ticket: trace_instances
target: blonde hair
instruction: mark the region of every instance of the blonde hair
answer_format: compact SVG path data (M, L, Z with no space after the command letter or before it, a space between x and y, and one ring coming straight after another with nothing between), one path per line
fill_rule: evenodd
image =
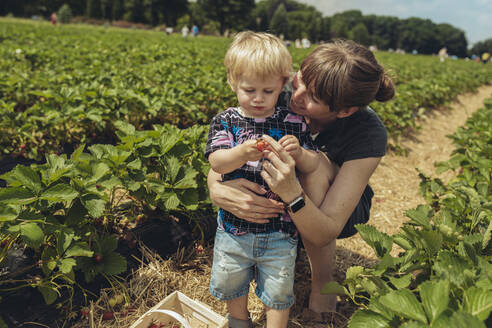
M384 69L377 61L372 52L362 45L349 40L337 40L333 42L324 44L316 48L302 63L300 69L303 81L311 93L325 104L329 106L331 111L338 112L346 108L355 107L364 108L373 101L385 102L393 98L395 91L394 83Z
M227 79L230 86L234 91L241 75L255 76L264 79L271 76L280 76L284 78L285 82L289 79L293 72L292 67L292 58L287 48L281 40L272 34L260 32L244 31L236 35L225 56L224 62L227 72Z

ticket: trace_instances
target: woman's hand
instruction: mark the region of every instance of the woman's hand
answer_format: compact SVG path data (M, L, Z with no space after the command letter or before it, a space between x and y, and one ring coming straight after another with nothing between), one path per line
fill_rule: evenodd
M261 196L266 193L266 190L256 183L243 179L238 179L222 182L220 174L210 170L208 177L208 182L210 197L213 203L223 209L230 212L238 217L254 223L269 223L268 218L275 217L284 212L283 203Z
M284 202L289 203L301 194L302 188L296 177L295 162L291 155L276 141L272 138L266 135L262 137L269 143L271 151L267 151L263 165L263 169L261 175L272 191L281 197Z

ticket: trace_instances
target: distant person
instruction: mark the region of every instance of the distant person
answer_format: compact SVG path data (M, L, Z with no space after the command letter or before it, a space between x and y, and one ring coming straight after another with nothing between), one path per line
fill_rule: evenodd
M438 53L438 56L441 62L445 62L444 61L448 56L447 52L447 48L445 47L444 47L440 49Z
M193 37L197 37L199 30L198 26L197 25L193 25L192 29L192 33Z
M302 45L302 47L306 49L311 47L311 43L310 42L307 38L303 38L301 41Z
M481 57L482 61L483 64L484 62L484 64L488 62L490 59L490 54L488 52L484 52Z
M173 32L173 27L166 27L165 30L166 35L171 35Z
M297 48L301 48L302 46L301 45L301 41L298 39L296 39L295 42L295 47Z
M52 12L51 16L50 17L51 23L52 25L56 25L57 19L57 17L56 12Z
M184 25L181 30L181 31L183 38L186 38L188 36L189 30L189 29L187 25Z

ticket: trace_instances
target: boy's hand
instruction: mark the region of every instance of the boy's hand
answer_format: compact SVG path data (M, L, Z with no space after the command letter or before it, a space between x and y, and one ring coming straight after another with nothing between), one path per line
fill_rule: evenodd
M302 148L299 143L298 139L295 136L291 135L286 135L280 139L279 143L296 161L301 157L302 153Z
M258 143L256 139L251 139L246 141L240 145L242 154L242 158L246 161L252 161L252 162L260 160L263 156L263 154L261 150L260 152L257 146Z

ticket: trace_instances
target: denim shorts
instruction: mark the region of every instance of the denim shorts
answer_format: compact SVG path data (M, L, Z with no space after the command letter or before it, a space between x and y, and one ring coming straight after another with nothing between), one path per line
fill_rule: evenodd
M295 261L297 254L298 239L293 237L289 234L281 232L259 233L249 233L239 236L226 232L218 227L215 239L212 272L210 287L210 291L213 296L221 300L231 300L249 294L250 283L255 277L257 285L255 293L265 305L273 309L280 310L288 309L294 302L294 294L293 290Z

